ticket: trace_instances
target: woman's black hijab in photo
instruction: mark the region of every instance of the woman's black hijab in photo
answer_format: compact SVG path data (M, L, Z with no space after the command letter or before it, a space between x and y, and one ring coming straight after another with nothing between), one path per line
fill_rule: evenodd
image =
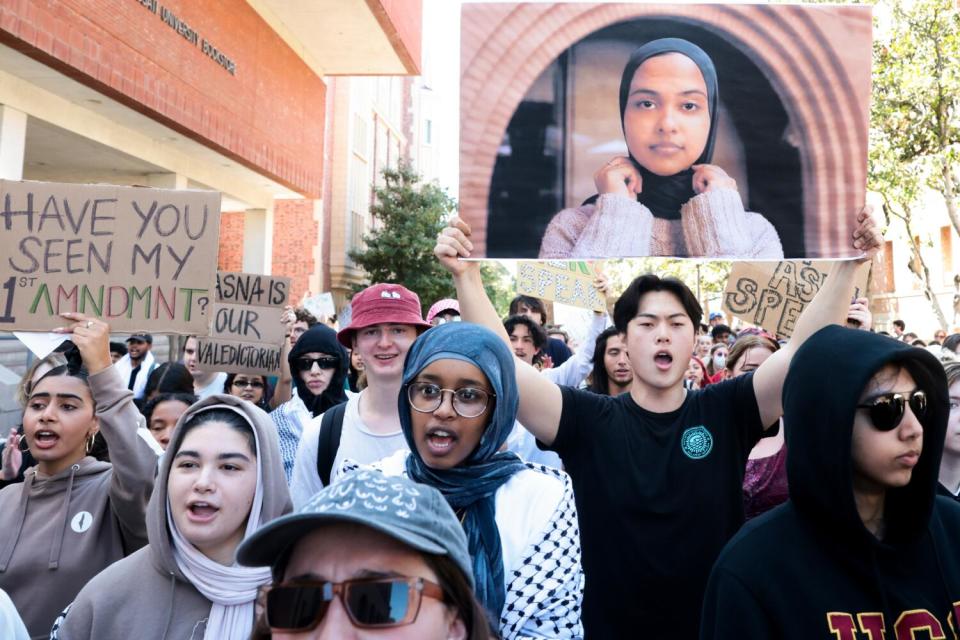
M289 353L288 360L297 395L314 417L318 416L330 408L347 400L344 384L347 373L348 355L337 339L335 331L322 324L316 324L301 335ZM321 395L314 395L309 389L296 365L297 359L308 353L324 353L338 358L338 364L327 387Z
M652 41L634 50L625 66L620 84L619 103L622 131L624 127L624 115L634 74L641 65L650 58L670 53L678 53L692 60L700 70L707 88L710 126L705 147L695 164L705 164L711 162L716 135L716 128L718 97L718 84L716 72L713 62L701 48L691 42L677 38L665 38ZM680 207L696 195L693 189L693 168L668 176L660 176L644 168L630 153L629 158L642 177L642 192L637 195L637 200L647 207L655 217L675 220L680 219ZM594 204L599 195L595 195L583 203Z

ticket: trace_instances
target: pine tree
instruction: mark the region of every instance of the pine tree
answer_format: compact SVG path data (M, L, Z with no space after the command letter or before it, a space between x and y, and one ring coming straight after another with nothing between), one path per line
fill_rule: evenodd
M385 182L375 190L375 202L369 210L376 223L373 230L364 236L365 249L349 251L350 258L366 272L369 283L391 282L400 284L417 293L420 298L424 313L438 299L456 297L451 277L432 255L437 236L457 206L457 202L436 184L422 182L421 177L408 164L402 163L396 168L385 168L382 173ZM491 263L484 265L483 272L488 294L498 308L509 300L509 293L503 289L502 266ZM355 288L361 290L366 284Z

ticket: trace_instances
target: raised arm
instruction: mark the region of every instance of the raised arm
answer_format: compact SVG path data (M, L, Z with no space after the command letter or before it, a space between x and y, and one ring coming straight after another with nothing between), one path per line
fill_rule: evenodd
M281 353L281 365L280 372L275 389L270 401L270 408L275 409L291 398L292 390L292 376L289 365L288 356L291 349L291 334L296 317L292 306L288 305L284 308L282 319L285 329L285 336Z
M125 552L129 553L147 544L146 523L146 507L153 488L157 467L157 456L144 439L137 434L143 418L133 401L133 393L127 389L123 379L111 362L109 351L109 327L105 322L76 313L63 314L75 323L71 327L71 338L81 354L85 366L89 373L88 383L96 406L96 416L102 433L109 449L112 468L110 490L111 506L123 532Z
M873 258L883 241L883 236L869 207L865 207L857 216L858 225L853 235L853 247L864 254L856 260L837 261L833 266L825 282L809 305L804 309L797 320L794 331L788 343L764 362L754 373L753 382L762 424L772 426L782 414L782 387L793 355L806 339L821 328L830 324L843 324L850 308L850 302L853 295L856 273L863 263Z
M452 274L463 320L485 326L496 333L510 347L510 341L501 319L486 294L480 273L480 262L463 262L459 258L469 258L473 247L469 239L470 227L458 217L453 218L438 238L434 253L443 266ZM520 401L518 419L537 439L547 445L552 444L556 436L561 415L562 397L558 386L541 376L539 371L514 357Z

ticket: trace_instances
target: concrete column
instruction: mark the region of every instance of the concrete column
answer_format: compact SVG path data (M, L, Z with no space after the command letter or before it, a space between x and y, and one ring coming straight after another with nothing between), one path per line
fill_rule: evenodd
M166 189L174 189L183 190L188 188L188 180L185 175L174 173L153 173L145 175L145 186Z
M244 216L243 253L243 272L270 275L272 265L273 211L272 205L269 209L247 209Z
M12 180L22 180L25 152L25 141L27 121L27 114L5 105L0 105L0 178Z

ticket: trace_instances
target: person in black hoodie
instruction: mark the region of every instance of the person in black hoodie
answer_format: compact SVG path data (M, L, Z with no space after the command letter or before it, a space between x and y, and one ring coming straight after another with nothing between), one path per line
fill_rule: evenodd
M336 332L322 324L315 324L300 336L288 355L288 362L296 393L292 398L275 409L270 415L277 427L284 470L289 484L300 438L307 423L330 408L346 401L345 383L348 367L348 354L338 341Z
M948 416L947 386L943 368L929 352L868 332L828 326L807 339L794 356L782 392L788 450L789 501L746 525L723 550L709 578L702 617L701 640L772 638L783 640L826 638L841 640L903 640L956 637L951 629L960 616L960 506L935 493ZM825 363L830 363L830 376L823 375Z

